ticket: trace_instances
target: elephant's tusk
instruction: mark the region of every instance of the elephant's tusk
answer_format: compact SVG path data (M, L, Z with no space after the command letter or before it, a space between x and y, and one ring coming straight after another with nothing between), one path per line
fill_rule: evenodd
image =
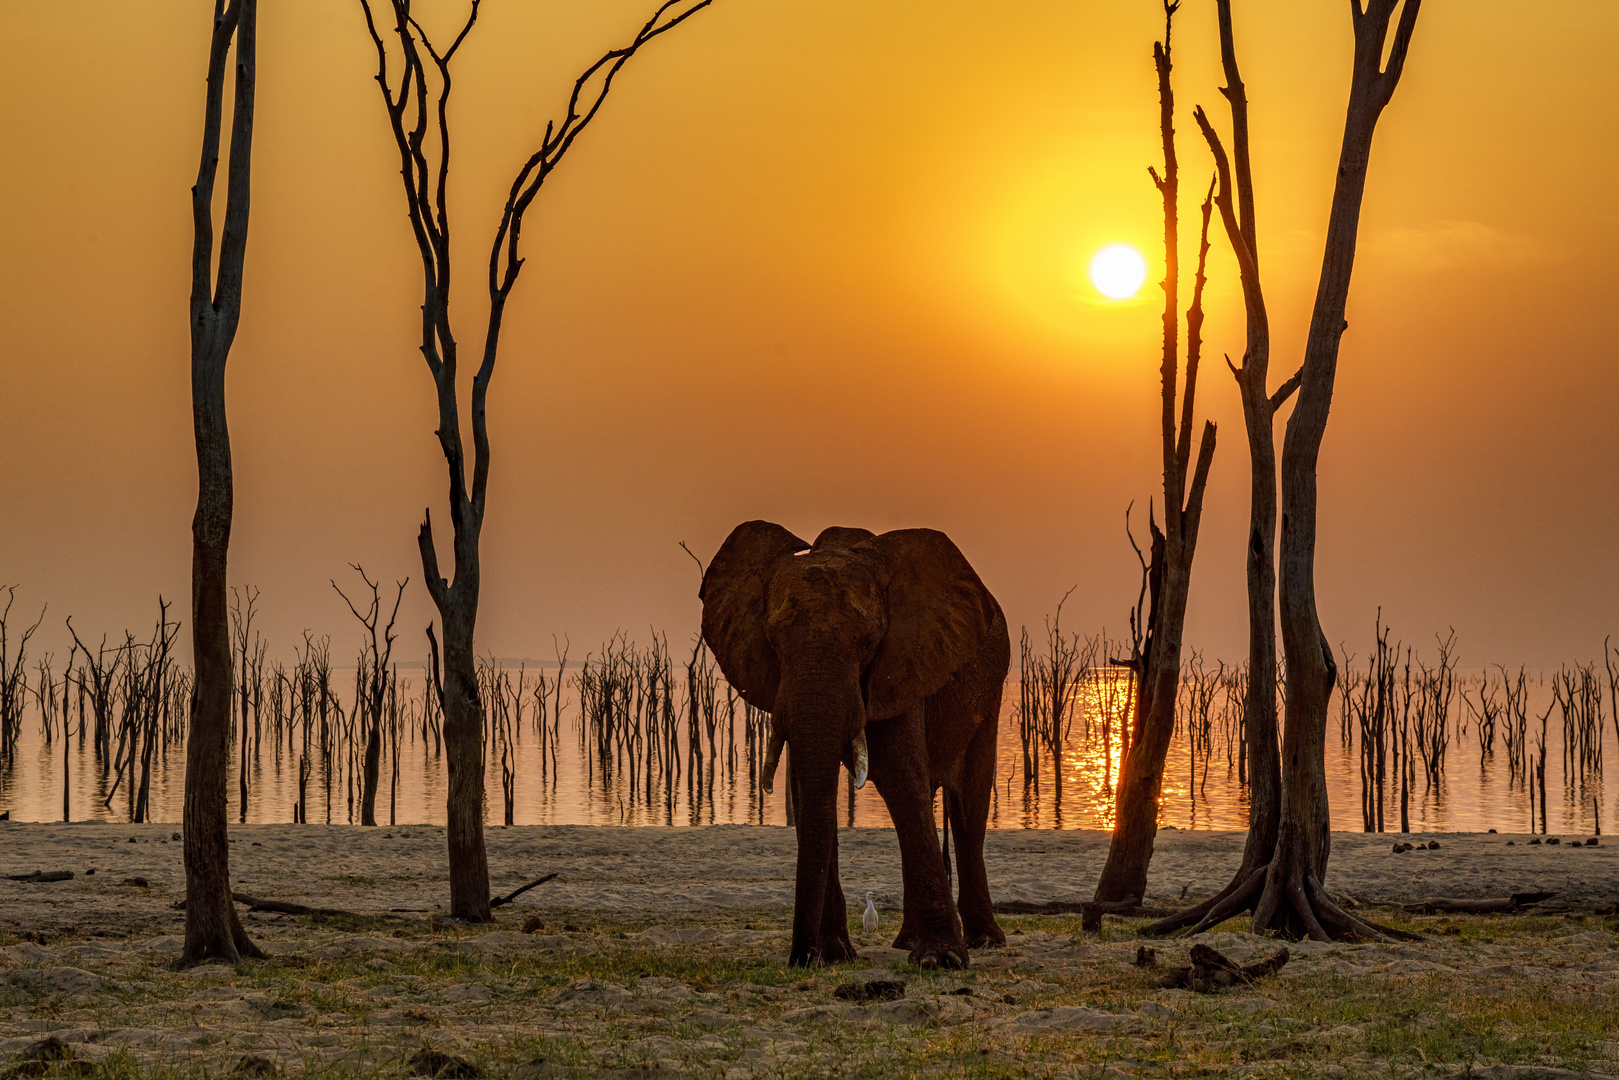
M767 794L773 793L773 780L786 740L773 724L772 731L764 764L763 788Z
M853 778L856 789L862 789L867 779L869 766L867 742L863 731L855 736L852 745L855 762Z

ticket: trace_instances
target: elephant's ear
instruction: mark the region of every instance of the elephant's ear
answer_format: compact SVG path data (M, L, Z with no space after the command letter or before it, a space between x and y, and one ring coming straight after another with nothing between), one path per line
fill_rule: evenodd
M779 662L766 637L765 607L767 586L779 562L811 546L779 525L758 520L743 523L734 529L709 564L698 594L703 603L702 633L726 678L749 704L767 711L772 711L780 677Z
M940 689L965 664L976 658L989 643L1000 614L999 606L957 547L941 532L922 528L887 532L867 542L886 580L888 626L886 634L867 672L867 719L877 720L899 715Z

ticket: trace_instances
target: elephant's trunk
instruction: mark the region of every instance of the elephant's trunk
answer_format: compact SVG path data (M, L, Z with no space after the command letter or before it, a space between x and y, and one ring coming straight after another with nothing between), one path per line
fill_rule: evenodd
M847 914L838 873L837 820L840 770L847 763L857 781L864 783L868 757L864 732L864 706L856 667L828 663L820 666L805 664L789 667L776 701L771 742L765 764L767 782L785 741L791 745L790 781L796 817L795 823L798 845L792 963L806 965L847 960L855 954L847 932Z
M779 728L773 724L763 768L763 788L768 795L773 793L774 778L786 741ZM862 789L867 779L869 770L869 755L863 727L852 739L851 746L854 764L852 773L855 789Z
M794 924L790 963L806 967L842 957L826 957L828 890L836 880L837 852L836 794L839 759L822 748L813 749L796 743L790 775L795 803L798 852L796 872Z

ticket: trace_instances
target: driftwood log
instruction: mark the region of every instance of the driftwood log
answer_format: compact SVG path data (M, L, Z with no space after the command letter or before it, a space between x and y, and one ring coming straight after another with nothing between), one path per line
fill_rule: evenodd
M1509 913L1525 910L1556 896L1556 892L1522 892L1504 898L1468 899L1428 897L1414 903L1402 905L1406 912L1429 914L1476 914Z
M14 875L8 875L7 880L30 883L44 883L65 881L74 878L74 872L66 870L58 871L36 871L30 874Z
M293 915L320 916L349 916L360 917L360 914L346 910L314 907L254 897L240 892L232 892L232 898L235 903L246 905L250 912L267 912ZM172 905L173 910L186 911L186 901L183 897Z
M250 912L264 912L303 916L338 916L365 917L360 913L346 910L311 906L256 897L235 891L232 898L235 902L246 906ZM526 892L557 877L558 873L551 873L524 885L508 894L490 899L490 907L494 908L510 904ZM25 875L12 880L63 880L52 876ZM175 909L183 911L186 903L182 900L174 905ZM397 917L390 914L370 913L378 917ZM71 872L58 872L70 878Z
M1240 964L1214 949L1200 943L1192 946L1190 953L1191 966L1170 969L1157 981L1161 988L1184 988L1200 993L1210 993L1238 984L1248 984L1279 971L1290 959L1289 950L1284 947L1271 957L1246 964ZM1156 956L1151 950L1145 950L1145 955L1138 950L1137 966L1155 966Z
M1081 914L1083 931L1095 931L1100 929L1102 915L1108 914L1150 917L1160 917L1170 913L1164 910L1142 907L1138 898L1131 897L1121 901L1097 902L1093 901L1077 902L1052 901L1048 902L1006 901L995 903L992 908L997 914L1038 915Z
M356 916L357 913L346 910L314 907L254 897L243 893L232 893L234 902L247 905L249 912L267 912L293 915L316 916Z

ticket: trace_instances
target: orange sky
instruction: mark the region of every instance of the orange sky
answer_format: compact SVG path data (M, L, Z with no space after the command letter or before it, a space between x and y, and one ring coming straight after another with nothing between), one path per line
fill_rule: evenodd
M506 655L550 655L552 634L571 633L576 658L616 628L685 642L697 626L696 572L677 540L708 556L738 520L771 517L809 538L827 524L939 527L959 543L1017 624L1035 625L1071 584L1068 625L1121 627L1137 584L1121 525L1125 503L1156 497L1156 304L1103 304L1081 271L1103 243L1132 242L1160 264L1155 196L1144 167L1158 159L1151 45L1161 28L1158 3L1087 0L720 0L629 65L602 115L547 186L526 231L528 266L513 298L489 411L494 450L479 647ZM1400 92L1379 127L1322 481L1321 605L1328 636L1364 654L1377 605L1409 641L1454 624L1465 662L1547 663L1594 656L1618 622L1619 452L1615 249L1619 7L1558 1L1428 0ZM189 522L195 496L187 375L188 189L195 175L210 5L203 0L58 4L0 0L0 582L20 582L19 609L51 603L45 647L66 651L61 616L95 632L148 627L160 591L188 618ZM352 620L326 582L355 561L388 578L412 575L399 656L419 658L428 611L413 538L423 507L444 502L429 378L413 345L419 276L357 1L277 0L261 13L258 136L245 313L228 374L238 493L231 579L260 585L274 655L285 657L305 626L351 650ZM1315 283L1346 92L1351 32L1343 3L1237 0L1239 45L1253 105L1259 217L1279 381L1297 364ZM481 340L483 261L503 190L578 70L644 19L651 0L491 0L460 61L454 112L459 338ZM1212 368L1199 410L1222 424L1194 580L1187 641L1226 658L1245 650L1242 559L1248 468L1235 386ZM1211 168L1189 112L1202 102L1223 126L1211 0L1187 0L1175 36L1186 220ZM1209 353L1242 349L1235 268L1221 249L1209 288ZM420 0L429 15L454 16L461 3Z

